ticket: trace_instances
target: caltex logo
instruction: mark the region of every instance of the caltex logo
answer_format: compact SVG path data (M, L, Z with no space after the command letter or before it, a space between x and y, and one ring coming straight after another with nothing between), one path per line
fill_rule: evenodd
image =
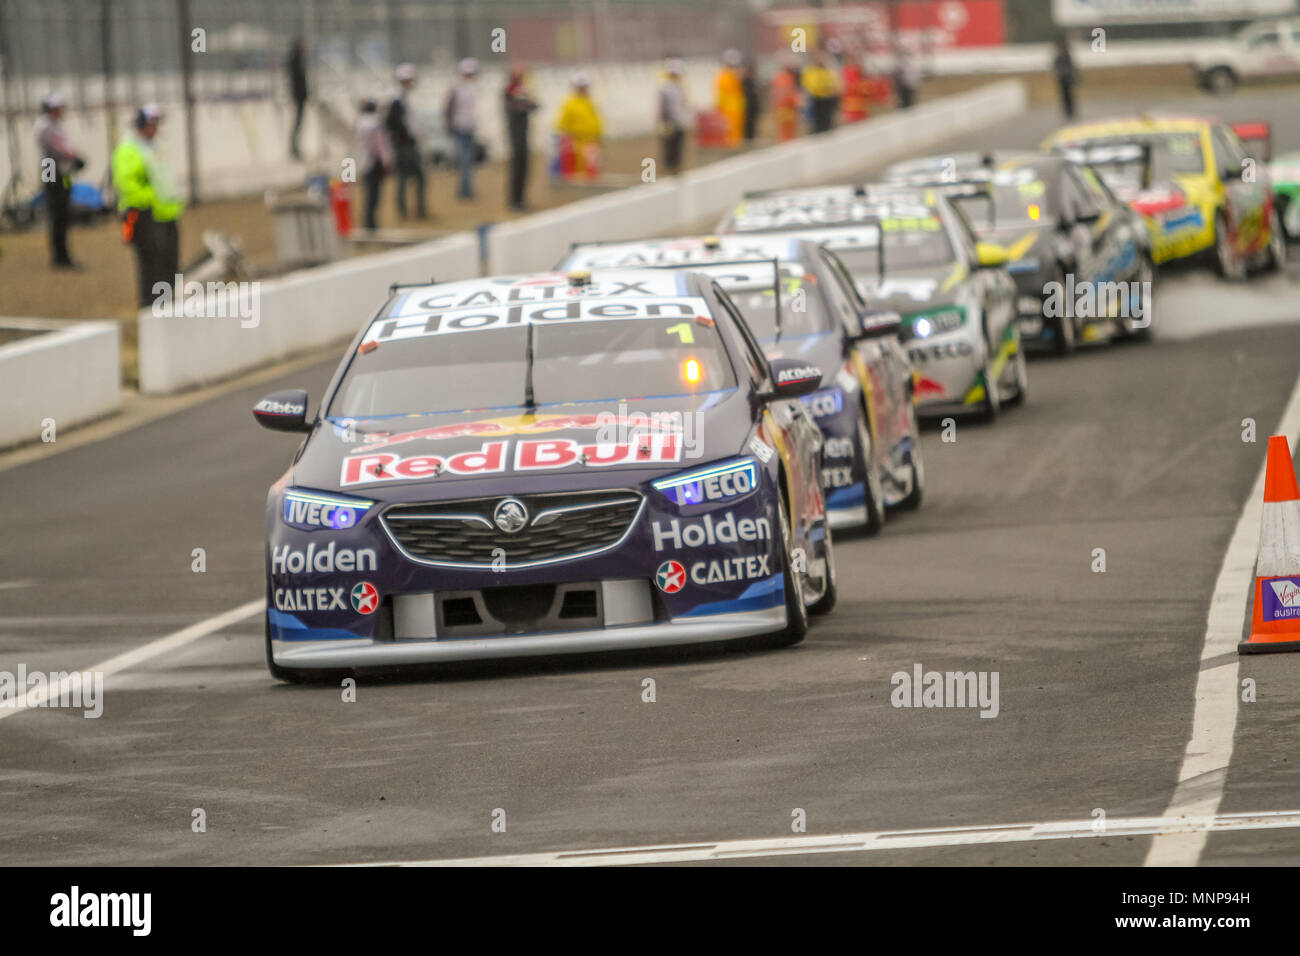
M656 583L660 590L668 594L676 593L684 587L686 580L686 571L682 564L676 561L669 560L662 563L656 571Z
M379 596L377 589L370 582L360 582L354 586L350 593L351 603L355 610L363 614L371 614L378 608Z

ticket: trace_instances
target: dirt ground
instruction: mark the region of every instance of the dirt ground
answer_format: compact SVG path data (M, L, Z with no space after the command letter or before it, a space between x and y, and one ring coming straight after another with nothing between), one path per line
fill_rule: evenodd
M123 322L125 378L129 384L135 379L135 342L134 261L130 249L122 244L117 220L113 219L74 228L68 238L73 258L84 267L77 273L50 269L44 230L0 235L0 316L71 318L114 318ZM394 208L394 180L386 180L380 208L379 228L399 230L414 237L428 238L524 215L506 209L505 164L496 160L478 168L475 185L478 198L470 203L455 199L455 171L446 169L432 171L428 185L430 219L398 221ZM253 274L274 274L277 270L271 215L262 196L202 203L187 210L181 222L182 266L203 251L202 234L211 229L238 239ZM1079 97L1114 97L1136 87L1191 88L1191 74L1186 68L1165 66L1086 73L1079 89ZM607 143L604 154L605 171L615 186L638 182L644 157L658 157L658 143L651 137ZM532 211L551 208L592 194L592 189L551 183L547 174L547 155L534 155L527 199ZM931 77L922 88L921 101L988 84L1001 76ZM1055 101L1056 88L1043 74L1024 75L1033 105ZM684 166L689 168L715 161L729 153L687 146ZM763 116L754 149L772 144L771 116ZM385 247L367 242L353 247L352 254L365 254ZM354 190L353 221L360 222L360 189Z

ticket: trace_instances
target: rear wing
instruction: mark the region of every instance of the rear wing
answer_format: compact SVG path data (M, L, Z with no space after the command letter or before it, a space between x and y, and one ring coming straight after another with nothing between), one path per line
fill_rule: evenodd
M1134 140L1130 142L1111 142L1093 145L1086 144L1057 146L1054 151L1070 162L1101 170L1140 163L1141 169L1140 185L1143 190L1150 189L1152 184L1152 152L1150 144Z
M1271 124L1264 121L1252 121L1231 124L1231 128L1245 146L1248 155L1258 162L1266 163L1271 161Z

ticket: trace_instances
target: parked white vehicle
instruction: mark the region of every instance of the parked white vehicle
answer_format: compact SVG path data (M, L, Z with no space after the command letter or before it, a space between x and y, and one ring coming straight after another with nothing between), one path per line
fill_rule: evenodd
M1300 19L1259 21L1249 24L1219 46L1197 54L1192 64L1199 83L1207 90L1219 94L1229 94L1239 82L1300 76Z

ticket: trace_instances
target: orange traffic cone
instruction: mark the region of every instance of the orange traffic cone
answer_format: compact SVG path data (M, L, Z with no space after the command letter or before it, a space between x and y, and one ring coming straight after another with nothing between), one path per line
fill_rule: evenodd
M1252 627L1249 639L1238 644L1239 653L1261 653L1300 650L1300 492L1286 436L1271 436L1269 440L1260 542L1257 562Z

